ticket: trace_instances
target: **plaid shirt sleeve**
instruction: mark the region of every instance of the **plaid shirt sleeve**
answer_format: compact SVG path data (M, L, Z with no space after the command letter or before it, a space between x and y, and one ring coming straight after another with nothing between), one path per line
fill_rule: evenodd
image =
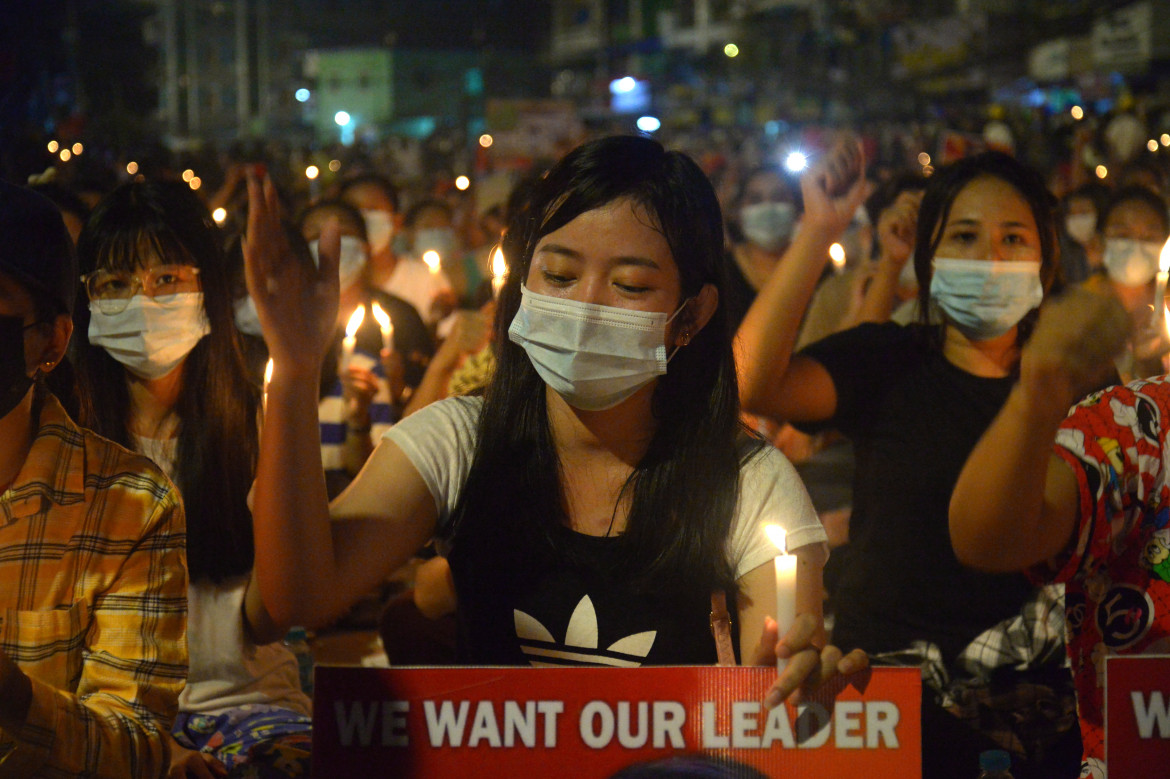
M12 733L0 732L0 742L13 740L15 748L0 761L0 776L164 777L170 759L166 737L187 672L185 521L175 487L152 465L67 422L50 433L60 438L54 471L28 491L28 503L42 507L17 520L28 524L20 571L25 578L13 581L9 570L0 565L0 581L19 588L15 609L4 609L9 624L2 625L3 648L32 680L32 700L24 726ZM77 470L78 458L69 446L84 452L84 499L69 489L65 460ZM11 504L19 516L21 502L19 492Z

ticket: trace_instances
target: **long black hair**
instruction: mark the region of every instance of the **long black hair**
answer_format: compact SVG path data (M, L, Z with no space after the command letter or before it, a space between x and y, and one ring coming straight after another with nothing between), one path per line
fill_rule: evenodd
M179 421L175 479L186 509L188 568L193 581L205 578L215 582L250 571L254 553L251 518L246 502L257 460L259 391L247 376L233 317L231 280L218 231L205 206L184 183L149 181L123 184L100 202L85 225L78 244L79 267L84 275L98 268L133 271L141 268L150 256L199 267L204 307L211 328L188 355L175 411ZM75 309L75 328L82 424L129 448L137 449L130 427L130 400L126 368L88 338L89 313L87 300L81 299Z
M609 137L585 144L569 154L535 185L523 208L512 216L502 244L510 271L498 301L494 345L497 367L486 391L471 470L452 517L452 567L460 584L456 563L462 550L474 558L461 580L483 589L507 577L507 567L524 564L534 544L556 552L558 528L566 523L560 465L550 429L544 384L522 347L510 342L507 332L521 302L521 288L539 240L584 213L626 198L640 208L666 238L680 274L683 300L698 294L707 283L724 292L726 272L721 214L712 186L692 160L643 137ZM657 425L647 451L622 489L630 507L625 531L619 537L612 571L647 591L662 592L699 587L706 591L734 588L734 564L728 559L726 543L736 503L741 457L747 456L736 440L741 430L730 326L722 303L708 322L672 359L667 374L658 379L651 402Z
M971 182L982 177L998 178L1012 186L1029 205L1039 233L1041 262L1040 275L1045 297L1058 279L1060 254L1057 232L1057 204L1039 172L1005 153L990 151L956 161L940 168L928 179L919 211L913 260L918 284L919 322L928 326L929 339L936 347L941 344L944 325L938 324L940 317L932 312L930 291L933 259L944 234L944 229L954 202L962 190ZM1022 345L1030 334L1039 312L1034 309L1019 322L1017 341Z

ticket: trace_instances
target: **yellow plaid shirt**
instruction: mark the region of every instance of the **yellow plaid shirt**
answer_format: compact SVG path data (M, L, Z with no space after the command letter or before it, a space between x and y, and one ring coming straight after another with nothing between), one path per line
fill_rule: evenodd
M0 648L32 679L32 700L25 725L16 732L0 731L0 776L69 776L134 777L165 776L168 758L165 736L174 717L187 672L185 522L177 490L153 463L75 425L53 396L45 394L29 455L11 487L0 496Z

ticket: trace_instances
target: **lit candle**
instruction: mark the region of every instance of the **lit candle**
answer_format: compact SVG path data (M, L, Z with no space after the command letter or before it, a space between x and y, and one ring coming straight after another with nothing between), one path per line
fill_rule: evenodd
M770 524L765 526L765 531L772 542L781 551L774 559L776 583L776 612L775 617L778 627L778 635L781 639L792 626L796 616L796 582L797 558L787 553L786 545L785 530L778 525ZM777 658L777 672L783 672L788 660Z
M371 306L371 312L374 318L377 322L381 330L383 346L388 350L393 351L393 336L394 330L392 322L389 315L382 309L378 302L374 301Z
M272 376L274 364L272 359L270 357L266 364L263 381L262 398L262 411L266 411L268 391L269 386Z
M438 252L434 250L428 250L423 253L422 259L432 274L439 274L441 267L441 258Z
M346 372L352 359L356 346L356 335L364 319L365 310L363 306L359 305L350 318L346 326L346 334L343 340L340 370Z
M840 272L844 269L846 262L846 254L843 245L839 243L833 243L829 248L828 252L835 271Z
M491 268L492 276L492 290L494 298L498 298L500 292L505 281L507 266L503 251L501 246L496 246L492 253Z
M1170 238L1162 247L1159 260L1159 271L1156 278L1156 285L1153 303L1154 309L1151 324L1151 330L1156 330L1161 327L1163 318L1161 314L1165 307L1165 296L1167 288L1167 282L1170 277Z

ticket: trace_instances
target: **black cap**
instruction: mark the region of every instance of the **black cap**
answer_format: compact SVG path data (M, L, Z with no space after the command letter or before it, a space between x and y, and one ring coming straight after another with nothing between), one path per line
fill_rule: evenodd
M10 276L33 292L45 293L58 303L63 312L71 314L75 303L78 281L77 263L74 248L59 211L49 199L28 189L0 182L0 271Z

